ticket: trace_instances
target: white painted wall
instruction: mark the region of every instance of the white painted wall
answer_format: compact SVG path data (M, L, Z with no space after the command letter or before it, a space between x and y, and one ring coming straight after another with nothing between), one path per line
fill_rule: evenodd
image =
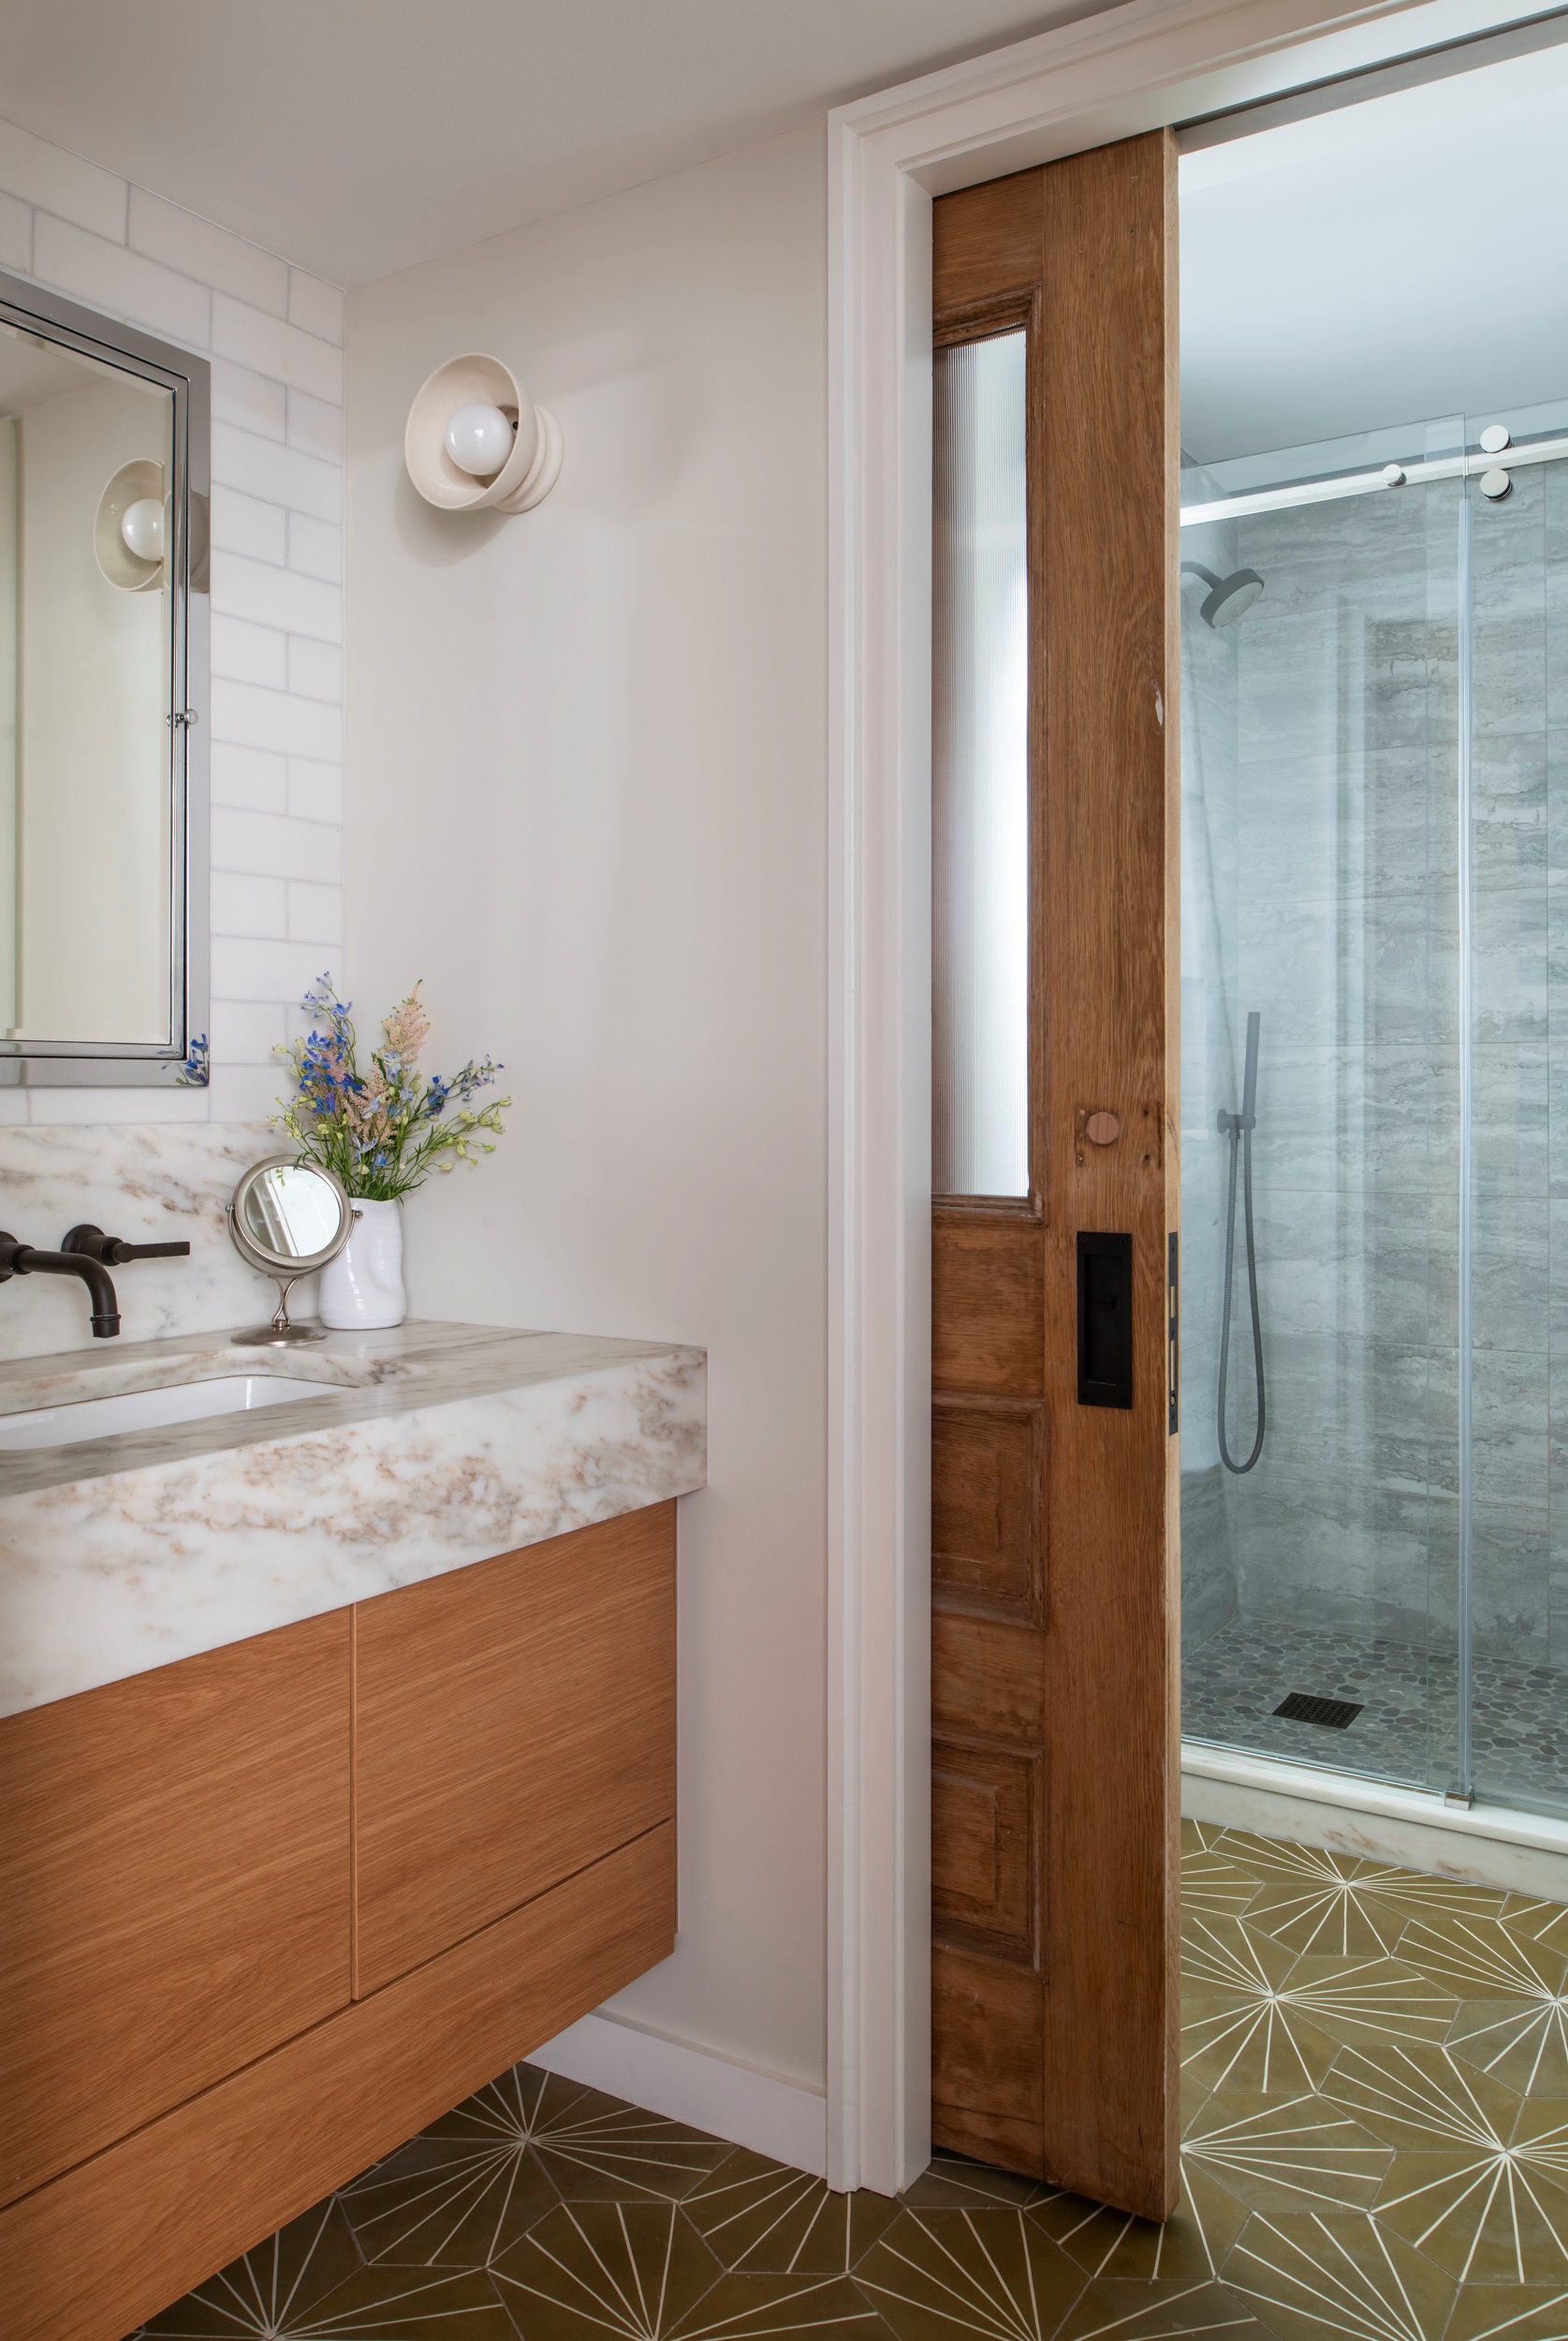
M342 839L342 293L267 251L0 120L0 264L209 358L213 369L212 495L212 1082L210 1091L0 1090L0 1124L253 1120L269 1112L280 1084L271 1047L288 1032L290 1009L313 976L340 959ZM5 1346L37 1297L7 1288ZM126 1278L127 1331L139 1331Z
M711 1488L683 1507L681 1595L681 1931L676 1956L613 2004L634 2024L820 2092L825 2075L824 1757L826 1126L825 150L815 130L754 148L357 289L349 296L348 964L368 1017L422 975L434 1019L433 1062L493 1050L516 1101L500 1152L414 1199L406 1213L413 1303L430 1314L695 1340L711 1350ZM410 397L437 361L469 348L503 355L561 419L566 457L559 487L536 513L516 518L437 514L418 500L402 469L402 435Z
M18 632L17 627L17 491L18 438L14 419L0 419L0 1031L14 1024L16 992L16 828Z

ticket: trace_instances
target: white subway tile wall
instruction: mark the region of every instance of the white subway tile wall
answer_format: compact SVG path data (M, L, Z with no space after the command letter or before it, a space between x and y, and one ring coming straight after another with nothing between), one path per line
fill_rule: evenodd
M212 365L212 1080L210 1091L0 1091L0 1121L70 1124L265 1119L284 1081L272 1049L299 1027L295 1003L316 974L339 968L342 935L342 292L236 235L0 119L0 264L208 357Z

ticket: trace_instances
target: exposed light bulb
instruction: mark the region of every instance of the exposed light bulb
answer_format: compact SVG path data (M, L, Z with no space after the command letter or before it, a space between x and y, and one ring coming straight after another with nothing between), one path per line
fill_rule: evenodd
M472 402L459 408L448 421L445 434L446 449L458 467L472 477L489 479L500 472L513 452L516 425L500 408L483 402Z
M123 540L129 551L139 559L150 562L163 559L165 550L165 517L163 502L154 498L142 498L130 505L122 517L120 530Z

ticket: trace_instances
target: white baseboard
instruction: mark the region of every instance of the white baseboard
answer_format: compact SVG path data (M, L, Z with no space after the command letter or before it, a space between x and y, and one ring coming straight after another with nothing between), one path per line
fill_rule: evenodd
M819 2177L827 2169L827 2097L707 2050L642 2030L621 2020L590 2013L531 2054L527 2062Z
M1194 1743L1182 1744L1182 1812L1185 1817L1556 1901L1568 1902L1568 1822L1492 1805L1450 1807L1435 1793Z

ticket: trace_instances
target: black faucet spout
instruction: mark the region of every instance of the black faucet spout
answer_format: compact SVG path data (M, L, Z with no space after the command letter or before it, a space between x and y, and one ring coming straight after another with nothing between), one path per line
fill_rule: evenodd
M47 1251L21 1243L7 1234L0 1233L0 1282L13 1275L42 1274L73 1276L84 1284L92 1300L91 1331L96 1338L118 1336L122 1327L114 1286L102 1261L85 1253Z

